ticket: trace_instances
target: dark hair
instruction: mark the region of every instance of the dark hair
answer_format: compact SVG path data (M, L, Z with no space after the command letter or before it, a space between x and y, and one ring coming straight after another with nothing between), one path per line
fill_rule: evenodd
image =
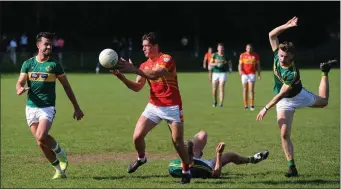
M295 48L292 42L288 42L286 41L284 42L279 45L279 49L285 52L289 53L294 54L295 50Z
M219 41L218 46L224 46L224 44L220 42Z
M188 155L191 162L192 160L194 155L193 151L193 147L194 145L192 141L190 140L185 140L184 143L186 149L187 147Z
M252 47L254 46L250 43L249 43L245 46L248 46Z
M49 32L41 32L37 34L36 39L37 42L41 41L42 36L43 37L50 40L53 40L54 36L55 38L55 33Z
M142 40L145 40L149 41L150 44L155 45L155 44L159 44L159 41L157 37L155 32L150 32L148 33L143 35Z

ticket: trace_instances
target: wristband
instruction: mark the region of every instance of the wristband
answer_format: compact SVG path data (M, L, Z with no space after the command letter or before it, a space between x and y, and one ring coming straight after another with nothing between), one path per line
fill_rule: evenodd
M268 109L265 105L264 108L267 112L269 109L269 107Z

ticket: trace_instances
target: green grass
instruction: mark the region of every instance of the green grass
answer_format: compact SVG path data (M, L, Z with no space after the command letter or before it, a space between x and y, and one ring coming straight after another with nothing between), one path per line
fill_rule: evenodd
M257 81L255 102L257 111L243 111L241 81L236 72L228 76L226 91L225 108L211 108L211 87L206 73L179 73L179 82L182 95L185 120L185 137L189 138L202 129L207 131L209 135L208 143L205 149L204 158L211 158L219 141L226 141L226 151L233 151L242 155L252 155L259 150L270 149L270 155L267 160L256 165L238 165L230 164L224 167L222 179L193 179L190 185L183 186L177 183L180 181L169 176L167 168L169 160L176 155L171 143L169 131L164 121L146 137L147 151L150 155L149 162L132 175L126 173L127 166L135 157L132 136L136 121L148 102L148 85L139 94L129 90L114 77L108 74L97 75L93 74L69 74L68 77L81 107L85 114L84 120L78 122L72 119L73 108L59 83L57 89L57 112L51 133L69 153L70 163L67 180L55 181L50 180L54 174L54 170L40 152L26 124L24 108L26 97L15 95L15 85L18 75L2 75L1 82L1 187L16 187L35 188L39 187L106 188L118 187L123 188L178 188L183 187L210 188L340 188L340 121L340 71L335 69L330 74L330 101L328 107L321 109L304 108L296 111L292 134L295 151L295 160L300 174L298 178L285 178L284 173L287 169L287 163L281 147L279 130L276 124L275 109L271 109L263 122L255 122L257 113L273 96L273 75L269 72L263 72L261 81ZM303 84L309 90L317 94L320 77L319 70L301 70ZM134 79L133 74L127 77Z

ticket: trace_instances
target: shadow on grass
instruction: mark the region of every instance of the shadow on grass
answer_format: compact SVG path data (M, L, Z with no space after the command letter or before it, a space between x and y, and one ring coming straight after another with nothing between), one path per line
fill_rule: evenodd
M275 185L292 184L312 184L316 185L325 184L340 184L340 180L327 180L317 179L313 179L311 180L292 180L274 181L263 181L249 182L247 183L254 184L260 184ZM299 177L296 178L299 179Z
M100 177L102 176L94 177L93 178L93 179L98 180L115 180L119 179L136 178L142 179L155 178L162 178L171 177L168 175L137 175L139 176L133 175L123 175L121 176L108 176Z

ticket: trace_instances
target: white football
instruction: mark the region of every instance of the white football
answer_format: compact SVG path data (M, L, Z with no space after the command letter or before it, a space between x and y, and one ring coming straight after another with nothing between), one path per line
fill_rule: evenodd
M105 49L102 51L101 52L99 56L99 62L103 67L108 68L112 68L117 64L118 60L118 54L112 49Z

